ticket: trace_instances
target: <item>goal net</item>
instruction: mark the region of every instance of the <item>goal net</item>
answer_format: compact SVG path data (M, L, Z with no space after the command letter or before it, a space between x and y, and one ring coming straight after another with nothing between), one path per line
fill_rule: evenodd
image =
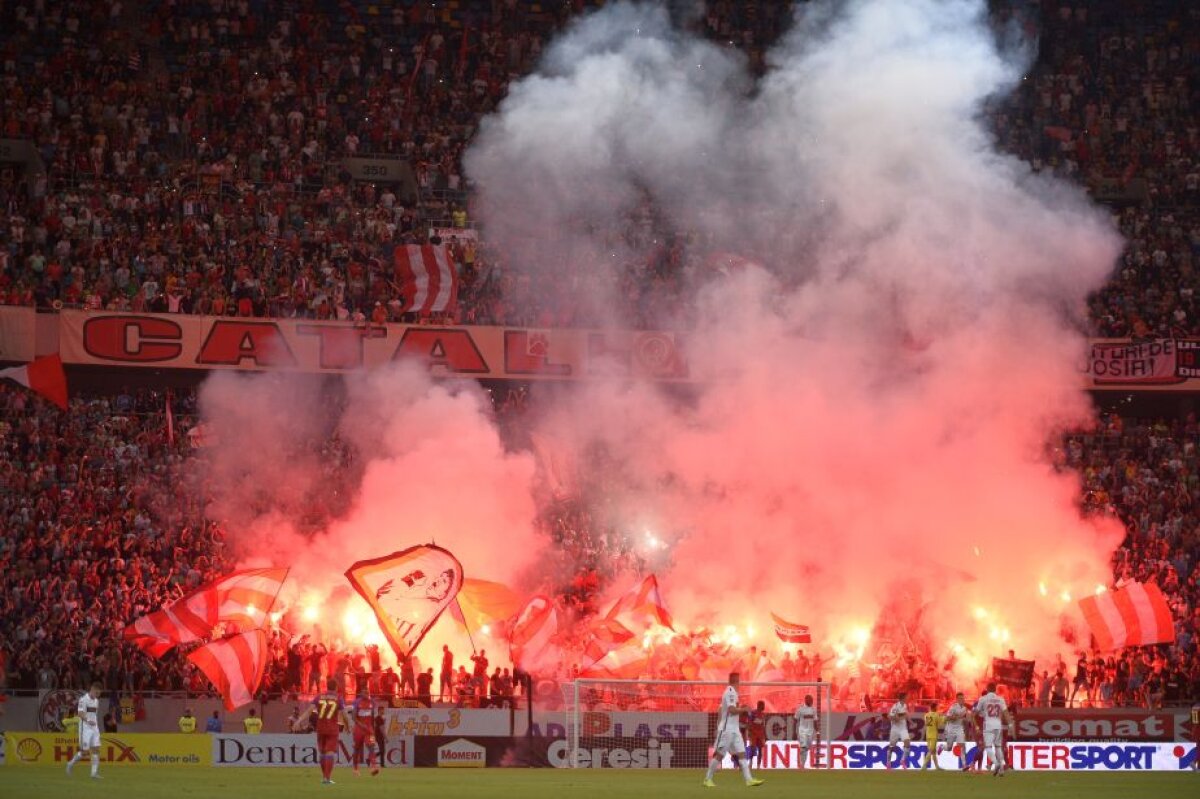
M580 679L564 686L569 765L588 768L706 768L715 741L719 704L726 682ZM820 742L829 740L830 708L829 682L743 682L738 686L739 704L753 708L763 702L766 744L751 762L753 768L827 767L827 760L818 756ZM816 735L802 764L795 712L809 695L817 712ZM742 717L742 729L748 748L753 738ZM725 767L732 766L729 756Z

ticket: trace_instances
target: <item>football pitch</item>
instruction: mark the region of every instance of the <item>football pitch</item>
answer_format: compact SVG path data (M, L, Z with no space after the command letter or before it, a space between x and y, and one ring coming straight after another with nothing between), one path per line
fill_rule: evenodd
M1169 799L1200 796L1200 773L1063 773L1037 772L1011 773L1002 777L958 773L762 772L766 784L749 790L732 771L718 774L716 790L701 787L701 770L654 771L523 769L388 769L376 777L355 777L347 768L337 768L333 785L321 785L318 769L255 769L251 768L155 770L132 768L102 768L102 780L92 781L83 763L71 778L56 767L0 768L0 797L7 799L71 799L112 796L122 799L176 799L180 797L212 797L222 799L296 799L307 796L428 798L441 799L500 797L507 799L613 799L617 797L649 797L653 799L744 794L755 797L804 797L808 799L927 799L931 796L1028 797L1035 799L1126 799L1135 796Z

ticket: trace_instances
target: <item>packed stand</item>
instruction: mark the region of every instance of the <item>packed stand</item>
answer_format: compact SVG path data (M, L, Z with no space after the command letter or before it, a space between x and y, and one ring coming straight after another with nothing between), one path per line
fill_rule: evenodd
M1125 649L1119 657L1101 657L1095 653L1081 653L1082 660L1071 666L1060 662L1054 672L1041 675L1037 699L1040 703L1087 703L1098 706L1120 704L1169 705L1200 697L1200 651L1195 633L1200 627L1200 517L1196 511L1200 493L1199 426L1193 413L1182 419L1128 419L1109 413L1096 431L1068 437L1063 453L1065 463L1083 474L1084 512L1116 515L1129 532L1113 557L1114 585L1130 581L1155 582L1167 597L1177 626L1175 645Z
M128 620L150 611L230 569L220 528L206 520L200 502L176 495L185 459L183 451L167 444L160 398L146 391L73 401L70 413L58 413L13 384L0 381L0 570L4 575L0 605L0 648L7 649L4 680L8 687L46 689L81 686L98 679L111 689L184 688L187 680L178 660L149 660L121 642L120 631Z
M195 485L197 449L190 433L195 398L187 392L172 398L177 421L175 442L169 440L161 392L140 391L73 400L70 414L56 411L16 386L0 384L0 498L0 568L6 576L0 596L0 635L7 688L73 687L98 678L112 690L210 690L203 677L180 656L153 660L120 641L123 625L235 567L221 526L206 518L202 490L179 492L179 485ZM1200 696L1200 660L1194 631L1200 626L1200 589L1197 584L1200 522L1194 508L1200 481L1196 418L1145 421L1109 415L1097 430L1069 436L1060 451L1061 466L1082 473L1084 512L1117 515L1130 532L1114 556L1114 582L1154 580L1168 596L1178 628L1175 645L1129 649L1116 656L1101 656L1083 646L1055 664L1043 664L1022 703L1084 706L1171 705ZM335 677L350 694L363 688L403 701L447 701L466 706L510 702L522 683L506 661L485 667L458 654L395 664L371 647L312 638L303 623L284 612L272 620L271 659L263 695L304 695L324 678ZM870 707L904 687L917 695L943 698L951 689L942 660L931 645L869 658L884 665L877 669L814 647L793 655L752 649L719 630L695 630L648 641L644 674L663 679L695 678L735 667L765 679L824 679L833 683L839 708ZM620 489L607 478L581 478L575 487L546 500L540 523L557 559L547 573L570 632L560 637L564 650L583 653L582 623L605 610L597 604L616 576L656 568L604 510L610 492ZM331 478L281 509L303 530L323 529L353 493L353 486ZM502 428L518 431L529 404L521 390L494 395ZM356 473L345 445L332 440L318 447L324 458L338 452L346 475ZM585 658L565 658L552 676L564 680L579 674Z
M0 380L0 583L0 688L31 690L73 689L97 679L114 692L183 691L196 695L212 695L207 679L182 656L190 646L161 659L150 658L121 638L126 624L237 568L236 555L226 547L223 525L208 518L202 480L192 466L205 445L192 435L196 398L189 391L171 396L175 435L167 427L164 392L123 390L115 395L73 399L69 413L58 412L19 386ZM271 655L261 692L264 697L307 694L331 676L351 695L362 690L397 701L431 702L419 660L384 668L378 647L333 640L321 641L295 631L313 626L278 613L271 618L269 643ZM288 517L301 533L324 529L354 493L345 481L357 475L345 443L334 436L313 446L322 462L338 465L307 493L287 500L273 494L271 509ZM521 682L506 662L489 664L481 651L454 670L453 657L441 660L439 700L462 706L503 706L523 694Z
M48 170L25 187L11 167L2 176L4 261L0 266L0 292L10 304L144 310L238 316L290 316L397 321L402 317L398 291L378 256L384 241L425 242L429 225L466 228L458 158L475 121L494 106L511 75L529 70L552 18L509 8L503 24L491 24L501 9L467 2L460 21L417 2L381 3L205 2L117 4L90 2L3 7L4 89L0 125L7 137L32 140ZM392 187L353 182L339 160L353 154L384 154L408 159L415 176L407 196L398 197ZM469 321L476 268L475 243L465 237L453 243Z
M361 0L168 0L123 4L75 0L62 3L9 4L0 9L1 129L6 138L32 140L47 170L25 182L10 163L0 173L0 300L10 304L226 315L389 321L445 321L553 326L596 323L592 309L574 304L569 284L531 280L475 238L460 159L481 117L495 108L510 81L531 71L551 33L594 2L539 4L526 0L468 1L452 9L408 0L368 3ZM1021 27L1041 43L1038 60L1015 94L990 110L999 145L1040 169L1067 175L1116 208L1129 245L1112 279L1090 304L1096 333L1112 336L1186 335L1198 330L1191 273L1200 241L1200 138L1194 117L1200 10L1165 0L1145 0L1132 12L1124 2L1060 3L1002 0L992 4L998 31ZM650 202L632 211L622 236L635 258L619 266L616 283L632 325L649 326L678 314L688 274L711 269L702 240L663 225ZM406 315L403 295L381 254L383 242L425 243L431 228L448 228L460 279L459 304L452 315ZM715 41L745 50L752 70L762 72L766 51L788 23L786 3L713 1L691 26ZM340 166L343 156L375 154L402 157L412 165L413 181L396 186L357 182Z
M378 257L383 241L424 242L431 226L462 229L452 243L462 282L456 321L546 326L588 323L563 297L536 291L516 269L494 270L498 255L466 233L472 221L460 158L480 117L494 108L512 79L531 70L549 34L585 2L536 13L529 1L463 2L456 13L413 2L224 0L118 4L73 0L0 7L0 128L5 138L32 140L48 170L24 185L9 164L0 169L0 300L9 304L143 310L203 314L395 321L406 319L391 273ZM0 387L3 410L0 565L15 577L0 597L8 685L79 684L99 674L112 686L177 688L203 685L173 661L152 661L111 643L110 628L228 568L219 531L196 507L158 509L189 450L164 444L160 397L145 392L76 402L70 417L45 411L10 387ZM1116 337L1197 334L1193 266L1200 243L1200 135L1195 122L1195 67L1200 50L1200 10L1164 0L1058 3L996 2L998 28L1014 23L1040 35L1040 57L1013 97L989 109L999 145L1040 169L1067 175L1113 206L1129 245L1110 283L1091 302L1095 332ZM1030 702L1170 702L1176 689L1197 696L1196 483L1194 422L1124 425L1116 418L1102 431L1068 439L1068 462L1085 470L1088 509L1112 508L1132 529L1114 564L1114 579L1158 579L1187 623L1176 645L1040 670ZM642 569L639 552L596 507L604 485L548 502L540 524L581 571L562 575L560 596L573 613L588 615L613 568ZM681 295L681 277L704 249L694 238L667 230L649 200L631 214L626 241L636 252L662 241L644 262L624 265L623 284L637 324L649 325ZM718 1L698 23L705 34L747 49L755 69L782 23L780 4ZM338 164L348 154L402 155L414 166L413 192L355 182ZM930 662L895 660L886 674L858 675L873 698L913 681L942 692ZM292 687L294 661L314 658L315 642L294 642L276 635L269 687ZM325 654L324 674L354 674L364 652ZM651 664L656 675L688 673L687 654ZM50 597L63 613L21 613ZM808 665L770 663L782 672L814 673ZM326 511L316 502L308 526L318 528ZM189 552L190 573L170 570Z
M1052 172L1084 185L1093 197L1113 208L1120 232L1128 243L1107 285L1093 296L1089 311L1096 335L1142 338L1196 335L1200 328L1192 272L1200 254L1200 132L1195 113L1200 104L1195 70L1200 59L1200 7L1166 0L1037 3L1015 0L998 4L997 28L1016 25L1039 40L1038 60L1013 95L994 105L991 118L1001 147L1031 164L1035 170Z

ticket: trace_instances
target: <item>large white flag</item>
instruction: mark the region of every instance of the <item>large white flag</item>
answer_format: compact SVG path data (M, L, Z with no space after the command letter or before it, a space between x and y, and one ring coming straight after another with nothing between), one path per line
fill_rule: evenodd
M463 572L461 564L450 552L434 545L420 545L381 557L355 563L345 574L355 589L372 608L384 635L398 657L410 655L439 616L456 597L463 584Z

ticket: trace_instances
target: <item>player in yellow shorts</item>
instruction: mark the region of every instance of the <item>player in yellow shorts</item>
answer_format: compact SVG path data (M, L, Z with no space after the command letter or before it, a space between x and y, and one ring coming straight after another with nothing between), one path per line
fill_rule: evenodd
M938 712L937 706L934 702L924 715L925 731L927 750L922 765L922 770L926 770L932 760L934 768L940 770L937 757L937 750L939 743L939 732L945 721L944 716Z

